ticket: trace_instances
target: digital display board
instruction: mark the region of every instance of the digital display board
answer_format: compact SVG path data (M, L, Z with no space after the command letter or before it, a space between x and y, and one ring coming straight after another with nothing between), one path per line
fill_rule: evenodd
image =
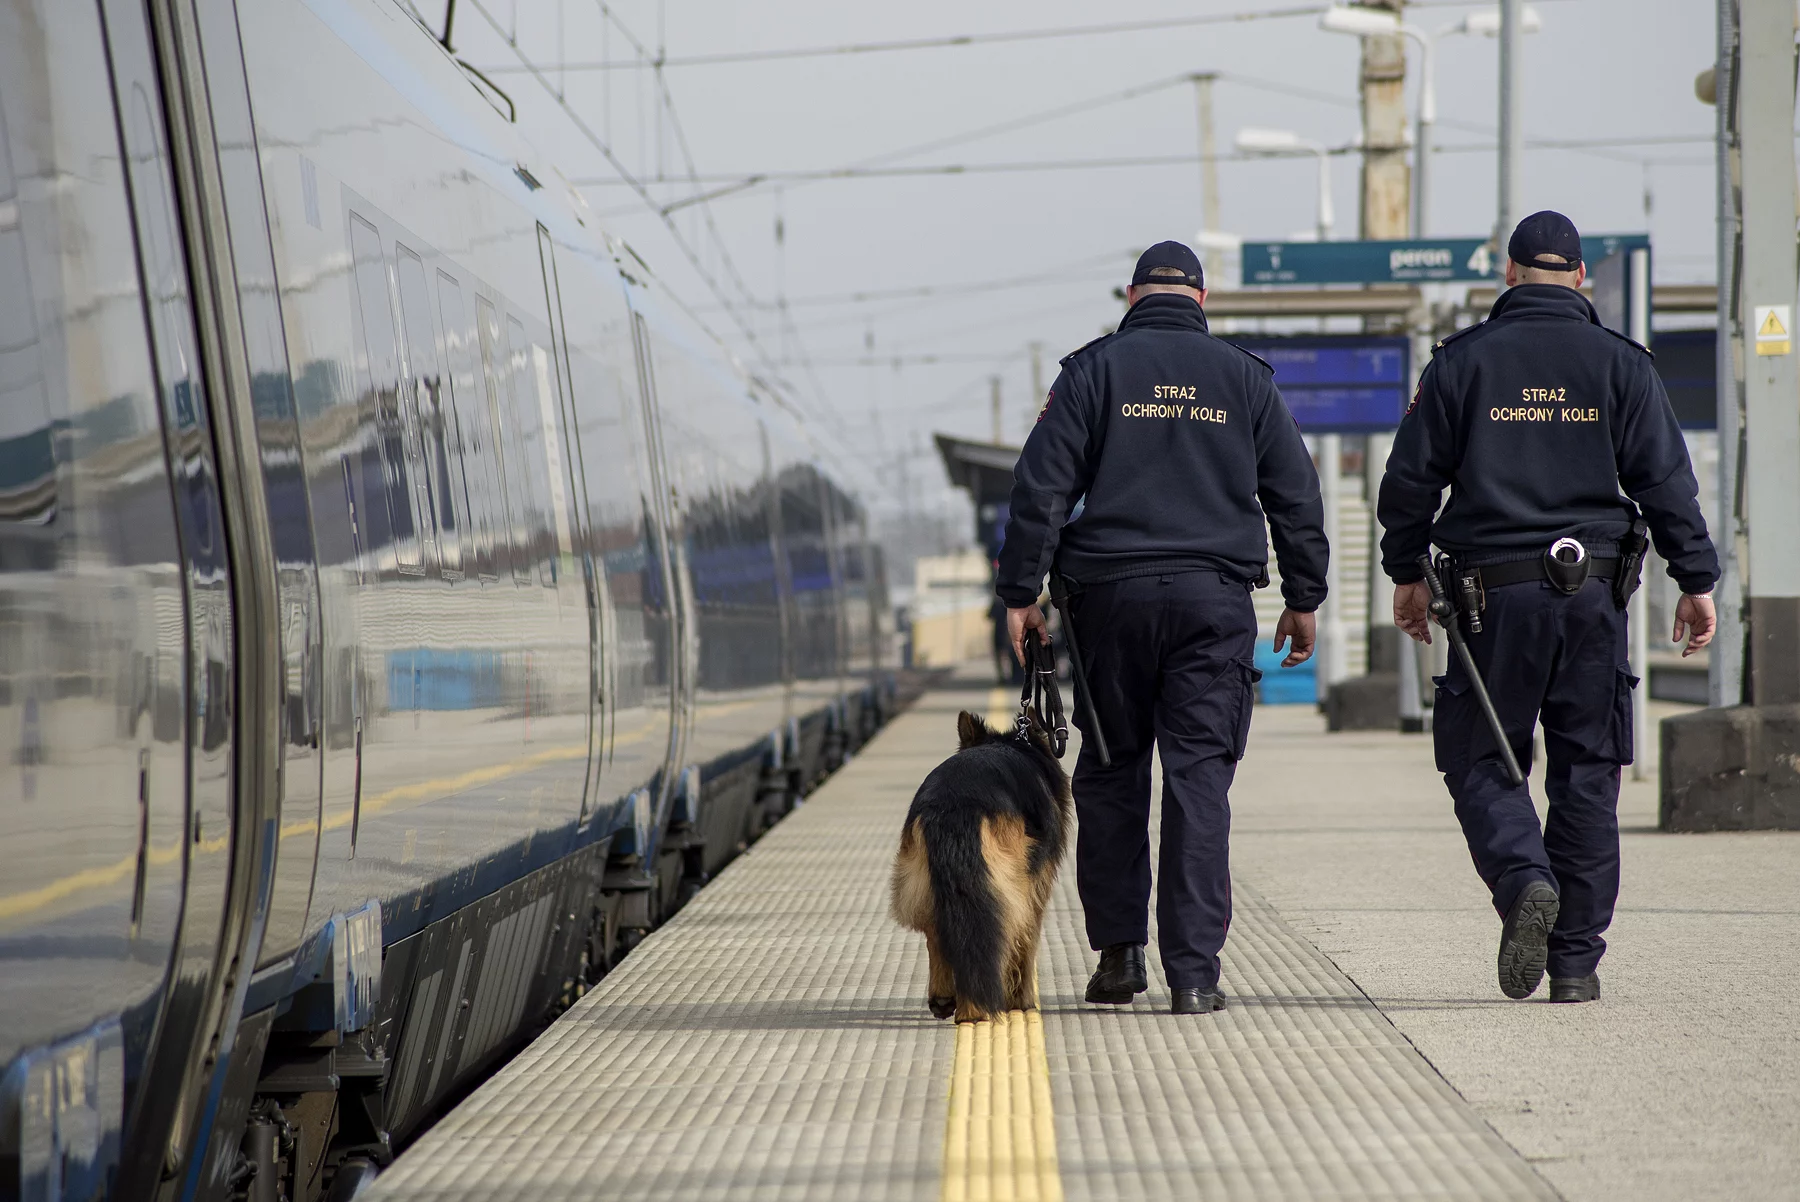
M1269 362L1275 368L1274 381L1302 430L1309 433L1369 433L1396 429L1409 398L1412 381L1409 338L1401 336L1327 335L1233 336L1225 339Z

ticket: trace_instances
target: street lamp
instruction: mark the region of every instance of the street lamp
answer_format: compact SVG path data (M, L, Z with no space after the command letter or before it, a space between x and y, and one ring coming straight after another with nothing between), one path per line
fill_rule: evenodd
M1329 169L1330 149L1322 144L1302 139L1293 131L1249 127L1240 129L1234 141L1238 153L1279 157L1311 154L1317 156L1319 187L1317 209L1317 238L1322 242L1330 239L1334 221Z
M1393 11L1353 5L1334 5L1321 14L1319 26L1322 30L1361 37L1399 34L1417 43L1420 53L1420 89L1415 141L1416 170L1413 191L1413 236L1425 237L1429 205L1429 169L1433 127L1436 119L1435 77L1435 38L1460 34L1494 37L1499 33L1501 21L1499 6L1478 10L1433 33L1406 23ZM1542 22L1536 9L1526 5L1521 15L1524 32L1538 33Z

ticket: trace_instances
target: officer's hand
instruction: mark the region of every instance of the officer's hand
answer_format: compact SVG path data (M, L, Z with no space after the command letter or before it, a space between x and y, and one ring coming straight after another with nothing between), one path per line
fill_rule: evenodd
M1293 647L1281 664L1285 667L1293 667L1305 662L1312 656L1316 638L1316 618L1314 613L1284 609L1278 621L1272 649L1278 653L1282 651L1284 645L1291 636Z
M1709 595L1684 595L1678 601L1675 613L1672 637L1672 642L1680 642L1684 636L1689 640L1681 653L1684 658L1707 646L1711 641L1716 629L1716 615L1713 600Z
M1415 641L1427 644L1432 642L1429 619L1431 595L1429 587L1423 580L1417 582L1396 585L1394 594L1393 611L1395 625Z
M1040 643L1049 643L1049 636L1045 618L1039 606L1035 604L1019 608L1007 608L1007 628L1013 650L1020 664L1024 664L1023 644L1026 631L1036 629Z

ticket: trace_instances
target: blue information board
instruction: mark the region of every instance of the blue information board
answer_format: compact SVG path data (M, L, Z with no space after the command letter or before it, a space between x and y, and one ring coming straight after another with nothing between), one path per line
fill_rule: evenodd
M1438 239L1313 242L1249 242L1243 243L1241 281L1243 286L1281 284L1307 285L1445 282L1498 282L1504 274L1505 255L1493 253L1486 238L1446 238ZM1650 244L1647 235L1592 235L1583 237L1583 256L1589 268L1615 253Z
M1274 381L1302 430L1311 433L1368 433L1396 429L1408 400L1411 381L1409 338L1400 336L1328 335L1234 336L1227 339L1269 362L1275 369Z

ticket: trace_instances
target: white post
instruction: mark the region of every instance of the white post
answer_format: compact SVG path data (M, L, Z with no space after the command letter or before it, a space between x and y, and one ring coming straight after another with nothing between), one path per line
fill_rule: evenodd
M1344 677L1347 659L1342 619L1341 591L1342 583L1340 534L1341 480L1341 434L1323 434L1318 439L1319 469L1324 516L1324 532L1331 550L1327 580L1328 596L1319 616L1319 661L1315 671L1320 702L1324 701L1331 686Z
M1715 182L1717 217L1716 250L1718 289L1716 354L1717 522L1711 532L1720 559L1721 575L1714 592L1718 626L1709 655L1709 706L1736 706L1743 700L1744 634L1742 619L1742 578L1738 552L1741 527L1737 501L1741 386L1737 371L1742 319L1738 312L1737 248L1739 217L1737 206L1736 158L1731 149L1737 132L1736 115L1728 99L1734 95L1738 30L1736 0L1718 0L1715 76L1716 167Z
M1329 151L1321 146L1317 151L1318 163L1318 177L1319 191L1317 213L1317 232L1319 242L1330 241L1334 223L1334 213L1331 189ZM1340 437L1332 434L1331 438L1335 439Z
M1648 589L1640 586L1630 599L1628 610L1629 655L1633 670L1641 679L1633 707L1633 733L1635 753L1630 775L1634 781L1646 778L1645 761L1651 754L1650 742L1648 644ZM1629 335L1641 344L1648 345L1651 336L1650 253L1646 247L1631 251L1629 263L1627 308Z
M1430 157L1436 109L1435 90L1435 45L1431 35L1422 30L1403 26L1402 31L1419 45L1421 67L1419 105L1416 123L1413 182L1413 237L1426 237L1429 217L1429 180L1431 165Z

